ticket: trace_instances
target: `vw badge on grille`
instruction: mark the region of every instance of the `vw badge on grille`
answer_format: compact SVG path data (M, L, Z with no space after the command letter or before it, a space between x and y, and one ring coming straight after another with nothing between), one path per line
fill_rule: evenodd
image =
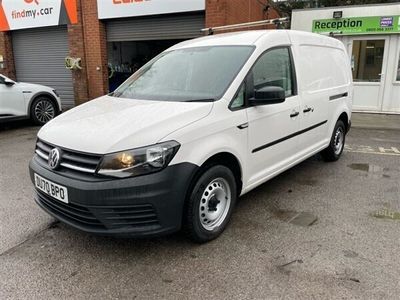
M48 164L50 168L54 170L58 168L60 164L60 157L61 159L60 149L56 148L54 148L50 151L48 159Z

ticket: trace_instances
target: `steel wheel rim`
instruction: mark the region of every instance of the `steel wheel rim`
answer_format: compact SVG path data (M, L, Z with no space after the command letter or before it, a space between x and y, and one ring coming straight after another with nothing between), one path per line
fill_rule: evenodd
M55 110L52 104L52 103L47 100L41 100L36 104L35 109L35 115L38 120L42 123L46 123L55 117Z
M335 133L334 144L334 151L336 155L339 155L341 152L344 146L344 132L342 128L340 126Z
M207 186L203 192L202 196L200 200L199 211L200 222L203 228L209 231L211 231L219 227L224 221L229 211L230 206L231 202L231 191L230 187L228 183L224 178L218 178L211 181Z

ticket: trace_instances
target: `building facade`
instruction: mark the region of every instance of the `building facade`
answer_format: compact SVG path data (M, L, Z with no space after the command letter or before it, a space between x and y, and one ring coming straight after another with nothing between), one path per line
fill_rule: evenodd
M354 84L354 111L386 113L400 113L400 4L388 4L336 7L316 9L294 10L292 16L291 29L313 32L332 36L342 41L347 48L352 67Z
M113 90L136 70L156 55L177 42L201 36L201 28L253 21L279 17L274 10L265 10L265 6L254 0L1 0L0 5L0 73L16 80L47 85L56 88L62 99L64 108L68 108L105 94Z

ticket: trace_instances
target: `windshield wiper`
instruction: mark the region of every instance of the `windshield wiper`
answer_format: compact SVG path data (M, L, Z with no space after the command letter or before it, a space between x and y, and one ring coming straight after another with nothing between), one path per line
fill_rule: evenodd
M119 93L115 91L107 95L118 98L120 97L122 93L120 91Z
M182 102L213 102L217 100L213 99L207 98L209 99L199 99L181 100L176 100L174 101ZM123 95L121 94L123 93L114 91L114 92L109 93L108 96L119 98ZM172 101L174 100L163 100L161 96L160 99L147 99L145 100L153 101ZM136 99L140 99L142 98L140 97L125 97L128 98ZM144 100L146 99L141 99L143 100ZM125 98L124 96L123 98Z
M214 99L194 99L192 100L186 100L181 102L213 102L216 100Z

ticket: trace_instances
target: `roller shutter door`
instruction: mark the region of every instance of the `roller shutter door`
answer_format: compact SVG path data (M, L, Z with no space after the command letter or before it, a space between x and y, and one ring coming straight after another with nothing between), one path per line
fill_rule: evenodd
M56 89L62 100L63 108L74 106L74 97L72 76L71 71L66 69L64 61L69 52L67 30L65 25L60 27L51 27L14 31L12 35L13 49L17 80L23 82L33 83L45 85Z
M203 12L196 14L160 15L156 16L124 19L112 19L107 21L107 42L132 41L168 40L177 39L188 39L198 37L202 35L200 29L205 28L205 17Z

